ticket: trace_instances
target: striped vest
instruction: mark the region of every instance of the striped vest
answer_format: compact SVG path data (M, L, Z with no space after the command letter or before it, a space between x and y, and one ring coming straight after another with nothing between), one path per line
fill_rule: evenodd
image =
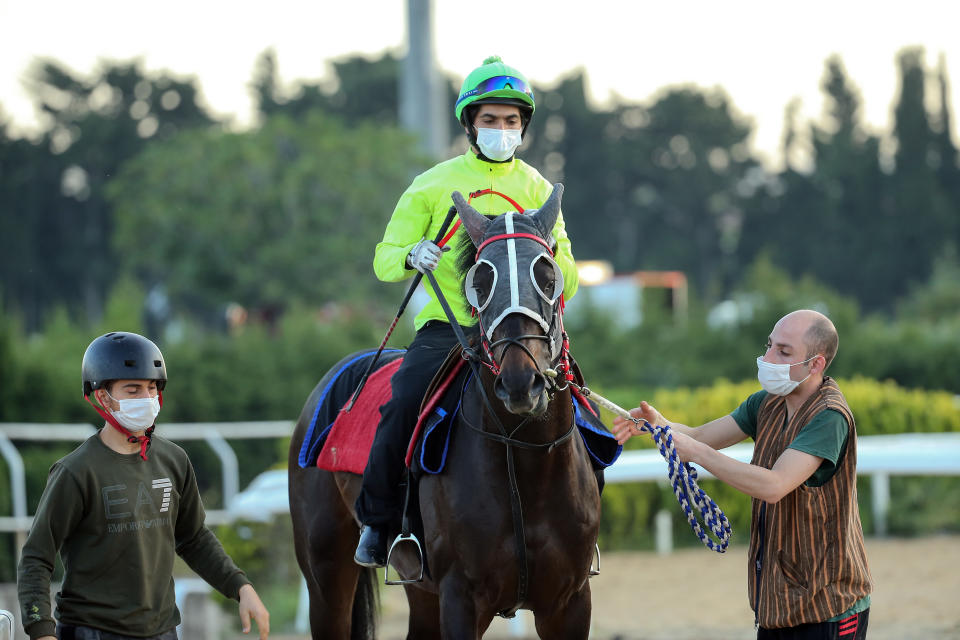
M753 498L750 547L748 559L750 604L756 611L760 625L766 628L779 628L822 622L842 613L872 591L857 501L856 480L856 459L857 455L855 421L842 393L832 378L826 377L820 387L798 410L788 423L785 398L768 394L758 412L753 464L770 469L807 423L822 410L833 409L844 415L849 427L846 449L834 476L821 487L810 487L804 483L775 504L766 504L762 546L759 517L763 501ZM758 593L757 570L758 550L763 546Z

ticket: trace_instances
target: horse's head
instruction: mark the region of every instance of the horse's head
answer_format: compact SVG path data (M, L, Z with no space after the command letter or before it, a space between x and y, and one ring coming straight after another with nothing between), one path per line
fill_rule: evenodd
M489 220L470 206L459 192L453 193L453 199L464 227L477 249L476 263L466 274L464 284L466 298L477 312L483 340L487 341L498 374L494 386L495 393L510 412L523 415L535 415L545 412L548 403L547 384L543 371L553 366L561 353L562 341L558 301L563 291L563 274L551 255L555 244L552 231L559 214L563 185L556 184L551 195L540 209L521 214L510 212Z

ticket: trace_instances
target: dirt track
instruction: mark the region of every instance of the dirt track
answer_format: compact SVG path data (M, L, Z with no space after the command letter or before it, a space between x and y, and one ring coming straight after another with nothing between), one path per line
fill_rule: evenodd
M720 556L703 548L681 550L665 557L650 553L608 553L601 556L601 575L592 579L593 605L593 640L745 640L754 638L753 617L746 596L746 547L737 547ZM960 536L946 536L913 540L867 540L867 550L874 582L868 637L872 640L960 640ZM401 640L405 634L406 605L401 588L395 587L384 591L381 636L384 640ZM514 639L507 621L496 619L484 638L491 640ZM524 619L527 636L534 637L532 618Z

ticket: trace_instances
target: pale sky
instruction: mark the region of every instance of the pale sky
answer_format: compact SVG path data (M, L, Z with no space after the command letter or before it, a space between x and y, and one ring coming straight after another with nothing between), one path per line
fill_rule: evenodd
M781 141L785 106L793 98L801 98L804 119L819 118L822 108L820 85L827 56L837 52L865 102L864 119L876 134L889 129L892 105L898 91L895 54L905 46L923 45L929 70L944 56L951 81L953 116L960 101L960 4L954 0L809 0L789 3L766 0L658 2L619 0L520 0L498 4L434 0L435 48L438 67L460 80L487 56L495 53L543 87L579 68L586 71L591 99L600 106L617 96L646 104L664 87L682 84L724 88L739 112L754 119L754 149L772 159ZM166 0L162 2L132 2L128 0L0 0L0 106L20 131L36 126L34 109L23 89L26 68L36 56L52 57L79 73L91 73L99 59L122 61L141 58L147 71L167 71L181 77L197 76L207 104L217 115L233 117L240 126L251 121L251 102L248 89L257 57L267 48L275 49L281 79L286 83L330 77L330 60L356 54L374 57L388 51L400 56L405 50L406 0L341 0L337 2L281 0Z

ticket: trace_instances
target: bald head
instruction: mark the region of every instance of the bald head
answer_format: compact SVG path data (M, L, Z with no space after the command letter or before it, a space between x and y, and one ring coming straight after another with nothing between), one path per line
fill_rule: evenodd
M785 315L776 325L792 326L803 337L803 341L806 347L808 358L818 354L824 355L825 361L824 370L830 365L838 350L838 334L832 322L825 315L813 310L798 310Z

